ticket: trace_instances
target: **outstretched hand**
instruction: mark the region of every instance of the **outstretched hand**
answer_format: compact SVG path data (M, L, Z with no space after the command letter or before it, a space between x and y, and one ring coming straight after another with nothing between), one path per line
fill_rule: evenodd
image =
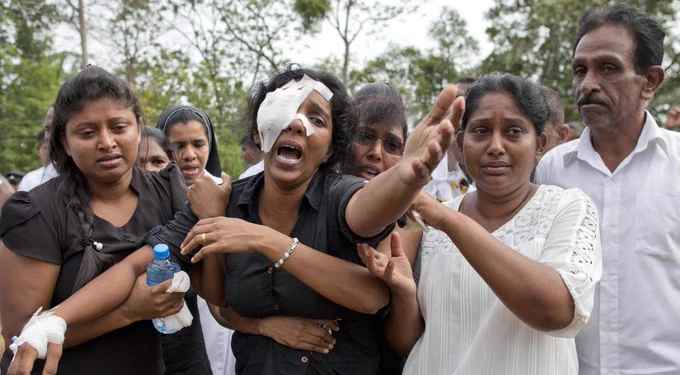
M399 233L395 230L387 240L382 241L379 245L377 250L366 244L361 244L357 245L357 251L362 261L373 275L384 281L393 293L415 293L416 286L409 260L403 250Z
M455 129L459 124L464 111L464 98L458 97L458 91L456 85L448 85L439 95L430 113L420 122L409 136L399 168L402 182L410 186L423 186L429 181L431 173L441 160L454 137Z

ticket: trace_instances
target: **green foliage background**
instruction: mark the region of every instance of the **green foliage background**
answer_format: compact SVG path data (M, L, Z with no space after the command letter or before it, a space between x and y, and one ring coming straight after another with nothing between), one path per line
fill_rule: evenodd
M356 18L380 23L397 22L393 18L370 14L374 3L360 0L110 0L103 9L98 1L90 0L91 33L106 42L114 72L130 81L143 104L146 125L153 126L162 110L176 103L190 103L207 110L217 127L223 169L233 177L243 170L238 141L245 133L244 114L249 91L253 85L289 64L283 51L302 37L319 32L323 23L352 6ZM361 64L357 50L346 56L334 55L309 64L343 76L343 57L351 58L347 84L352 92L369 82L386 81L398 88L406 100L411 121L415 122L427 112L437 94L445 83L499 71L526 76L558 90L566 103L568 120L576 120L571 92L571 54L579 17L589 7L614 4L607 0L496 0L486 15L488 23L487 34L493 46L489 56L479 57L479 43L468 32L466 21L453 9L443 8L428 29L434 47L390 45L382 55ZM53 31L56 25L75 26L74 0L0 0L0 174L13 170L25 172L38 166L35 135L41 128L45 114L63 80L79 70L81 55L56 49ZM680 104L680 0L631 0L626 3L641 8L661 22L667 31L665 68L668 77L650 108L662 119L671 106ZM406 5L382 7L393 15L405 10ZM404 0L394 0L394 4L407 4ZM349 25L360 31L362 25Z

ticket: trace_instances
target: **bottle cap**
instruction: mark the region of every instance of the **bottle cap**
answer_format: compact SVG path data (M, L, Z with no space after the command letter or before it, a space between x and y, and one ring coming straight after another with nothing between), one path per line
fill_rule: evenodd
M165 244L156 244L153 249L154 255L154 259L159 260L164 260L169 258L170 254L169 247Z

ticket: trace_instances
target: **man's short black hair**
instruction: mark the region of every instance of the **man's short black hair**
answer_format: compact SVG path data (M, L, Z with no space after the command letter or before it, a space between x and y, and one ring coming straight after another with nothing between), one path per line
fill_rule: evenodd
M577 45L584 35L604 25L615 25L624 27L632 34L635 45L634 56L634 65L637 73L641 73L645 71L650 67L656 65L661 65L663 60L663 45L666 34L656 20L649 16L632 7L623 5L617 5L605 8L588 10L582 17L580 21L579 28L574 44L573 52L574 54Z

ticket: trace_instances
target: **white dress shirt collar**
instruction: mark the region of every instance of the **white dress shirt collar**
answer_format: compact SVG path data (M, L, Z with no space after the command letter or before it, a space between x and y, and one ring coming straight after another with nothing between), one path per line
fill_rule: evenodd
M587 163L597 170L606 175L610 176L615 174L626 166L635 154L642 152L654 144L659 144L664 153L668 156L668 145L663 132L659 127L654 118L649 112L645 112L645 122L635 148L619 165L613 173L607 168L598 152L593 147L590 128L586 127L577 141L577 146L564 153L564 160L565 166L579 159Z

